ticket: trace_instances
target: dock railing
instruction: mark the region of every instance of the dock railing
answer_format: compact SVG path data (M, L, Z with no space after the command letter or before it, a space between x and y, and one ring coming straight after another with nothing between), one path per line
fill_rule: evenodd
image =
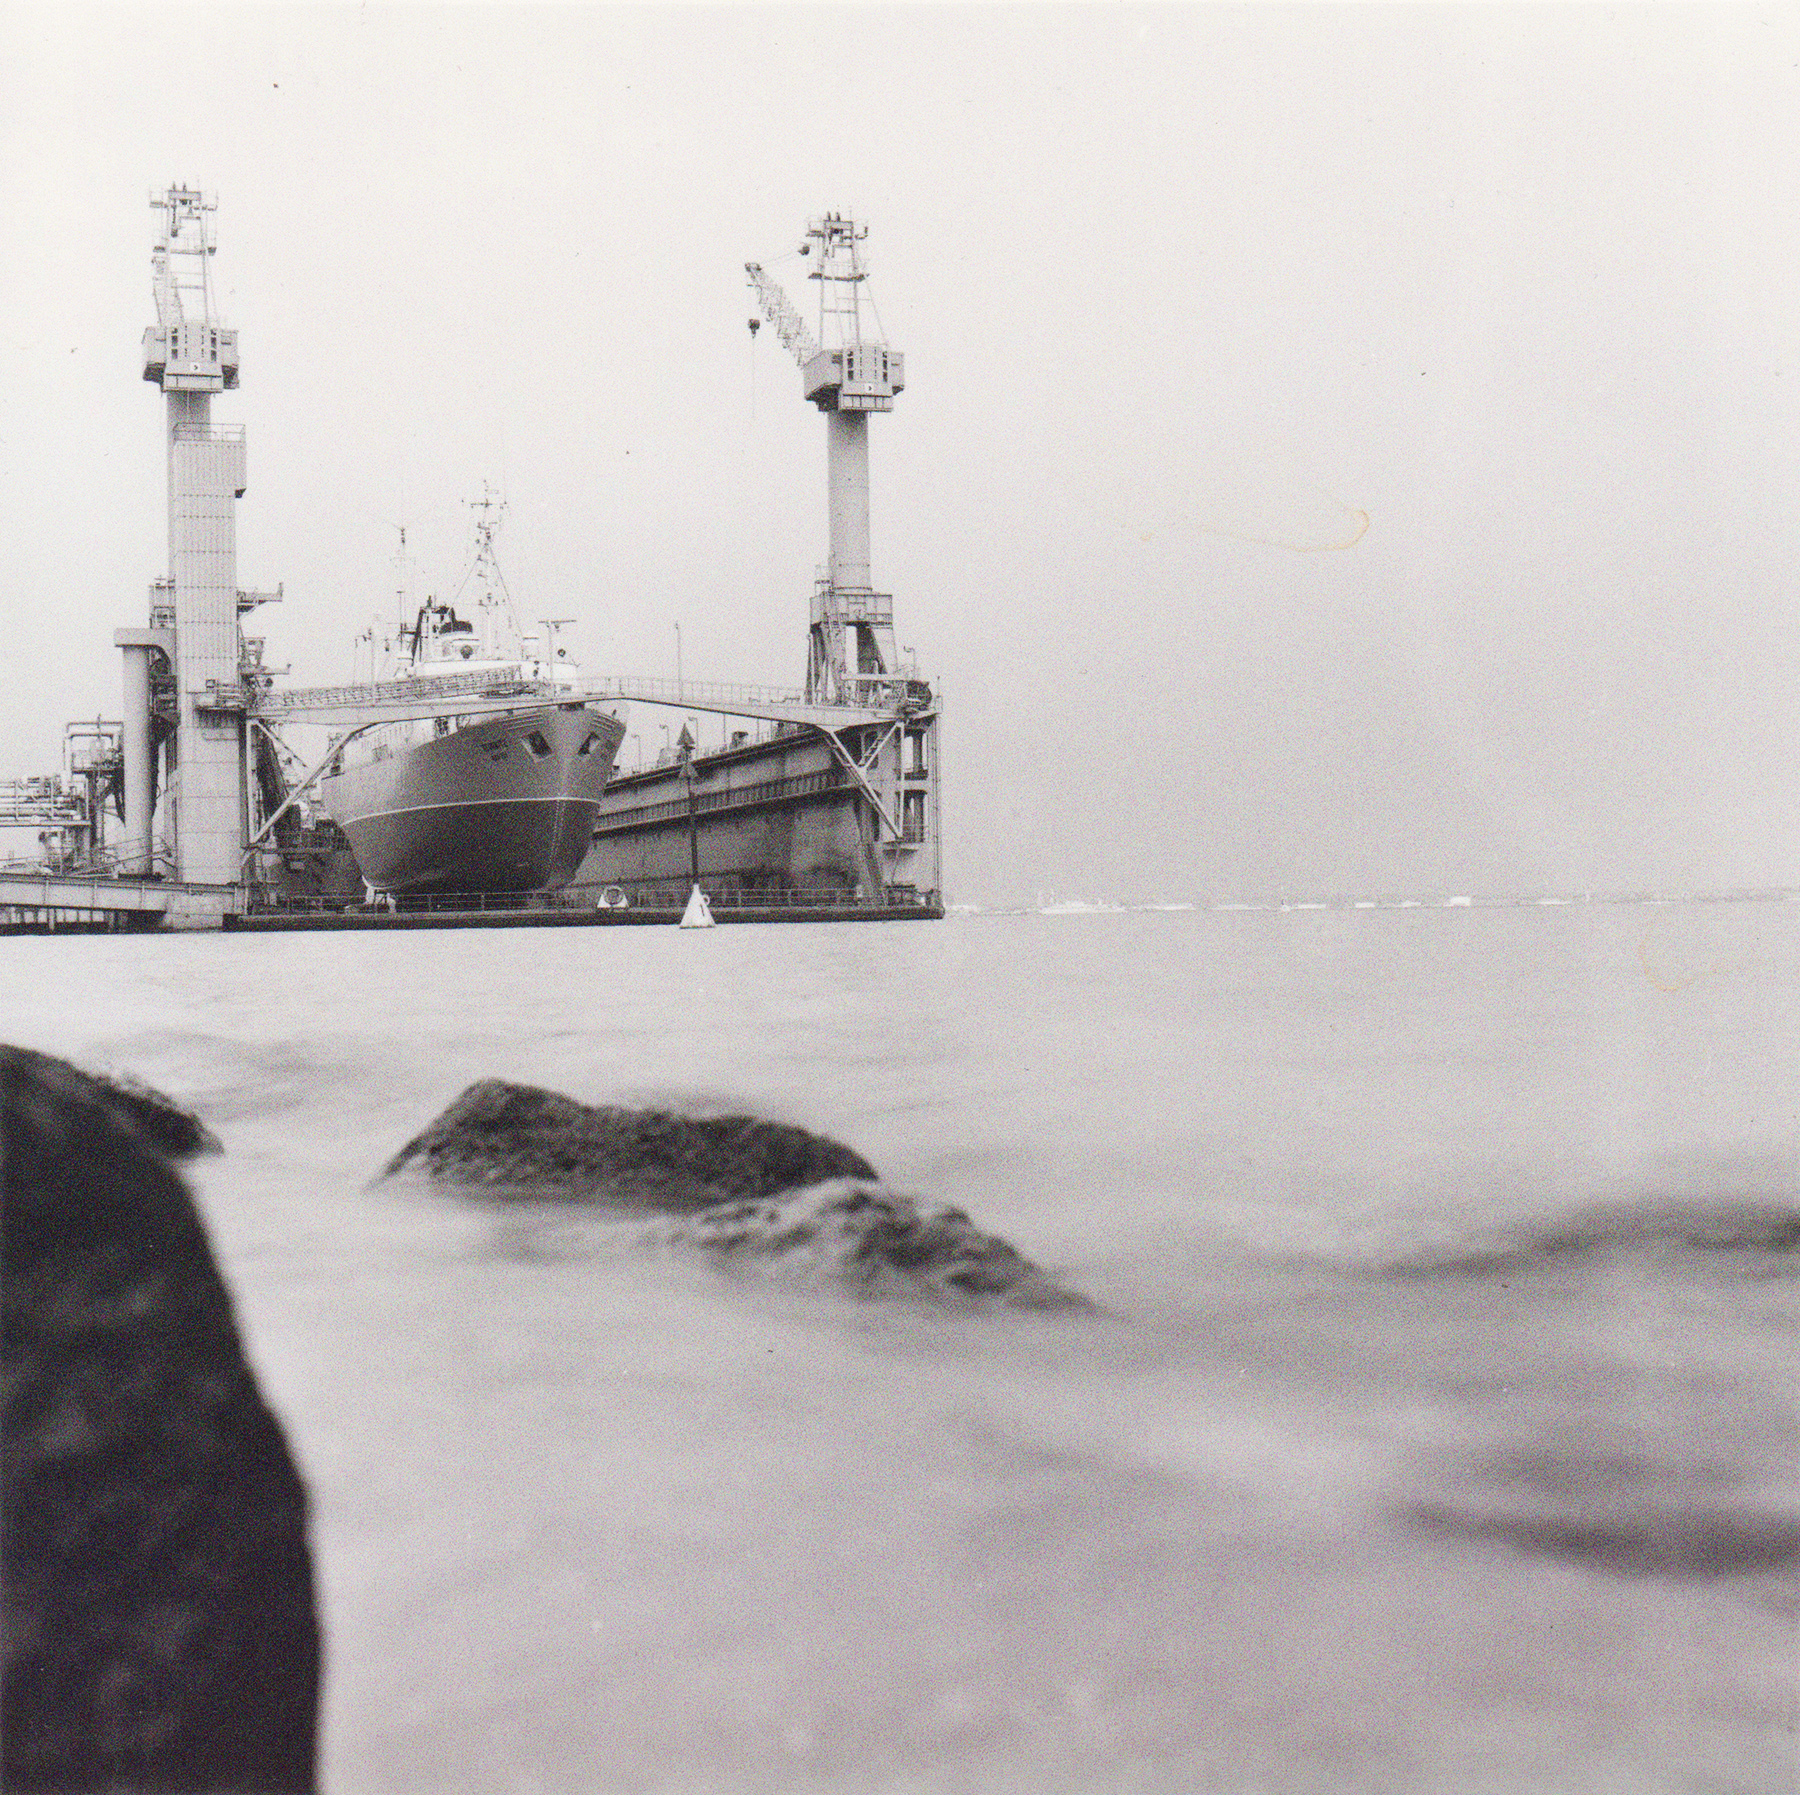
M903 677L861 680L866 690L851 698L811 699L791 688L724 682L605 676L570 684L527 677L522 664L478 672L308 688L233 689L214 698L215 705L229 701L268 720L286 718L360 725L411 717L518 710L542 703L637 701L703 712L836 730L929 709L932 694L926 683Z
M848 775L836 764L825 770L742 785L696 786L691 808L695 815L788 802L823 792L854 789ZM683 797L630 808L600 811L595 820L596 836L684 818L691 811L688 797Z
M771 888L735 887L702 876L700 886L713 910L891 909L929 907L936 894L891 889L873 897L843 886ZM691 884L685 877L629 880L566 887L546 897L560 907L641 908L679 912L686 903Z
M611 909L679 913L688 898L688 881L664 878L572 885L549 891L518 893L431 893L370 902L345 894L282 895L265 890L252 891L245 909L251 915L402 914L490 914ZM937 900L936 893L889 890L872 899L842 886L765 889L712 887L704 877L700 883L714 910L884 910L930 908Z

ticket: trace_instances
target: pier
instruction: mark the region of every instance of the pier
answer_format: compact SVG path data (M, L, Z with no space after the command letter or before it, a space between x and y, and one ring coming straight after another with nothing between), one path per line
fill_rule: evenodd
M557 892L522 894L445 894L373 905L316 898L282 898L239 885L205 886L100 876L0 871L0 935L170 931L293 932L541 927L674 925L684 906L674 886L663 880L631 894L620 887L566 887ZM744 894L721 893L710 902L717 923L773 923L941 920L945 910L937 894L888 894L881 903L845 902L837 888Z
M85 874L0 870L0 934L78 932L134 932L153 929L218 930L243 909L245 898L243 887L201 885Z

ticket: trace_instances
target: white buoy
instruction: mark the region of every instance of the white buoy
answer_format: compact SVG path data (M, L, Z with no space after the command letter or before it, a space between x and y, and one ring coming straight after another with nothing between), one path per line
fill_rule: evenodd
M682 928L708 928L716 925L712 915L709 900L696 883L692 888L686 907L678 925Z

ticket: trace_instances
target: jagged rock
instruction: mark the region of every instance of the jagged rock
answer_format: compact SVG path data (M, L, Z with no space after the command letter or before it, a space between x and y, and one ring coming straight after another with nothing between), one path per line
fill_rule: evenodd
M850 1149L803 1129L742 1116L691 1118L658 1111L587 1105L550 1091L489 1079L470 1086L431 1126L400 1150L381 1173L421 1172L436 1182L473 1187L495 1196L572 1200L686 1213L732 1199L755 1198L836 1177L875 1178L874 1168Z
M196 1117L159 1091L129 1077L91 1074L54 1057L28 1049L10 1046L0 1049L22 1067L47 1091L68 1099L73 1105L99 1104L165 1159L177 1160L220 1151L220 1143Z
M979 1230L962 1211L944 1207L922 1208L914 1199L858 1178L839 1178L763 1199L717 1205L663 1229L655 1237L665 1244L696 1248L728 1264L770 1266L829 1276L867 1294L910 1294L945 1299L992 1299L1032 1308L1089 1309L1089 1300L1055 1283L1005 1241Z
M39 1054L0 1047L0 1121L3 1125L3 1515L0 1524L4 1646L0 1672L0 1783L7 1791L309 1791L314 1787L320 1656L303 1484L243 1356L230 1303L191 1197L151 1140L139 1111L113 1087Z

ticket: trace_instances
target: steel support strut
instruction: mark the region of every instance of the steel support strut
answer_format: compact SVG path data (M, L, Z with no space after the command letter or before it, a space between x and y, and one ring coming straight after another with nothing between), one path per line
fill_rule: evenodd
M290 791L287 797L265 820L245 850L244 859L267 839L275 824L324 773L348 742L379 723L365 723L357 726L334 738L323 756Z
M836 757L852 777L869 801L879 819L887 826L890 834L897 839L901 832L887 812L861 766L832 731L817 725L811 725L828 744Z

